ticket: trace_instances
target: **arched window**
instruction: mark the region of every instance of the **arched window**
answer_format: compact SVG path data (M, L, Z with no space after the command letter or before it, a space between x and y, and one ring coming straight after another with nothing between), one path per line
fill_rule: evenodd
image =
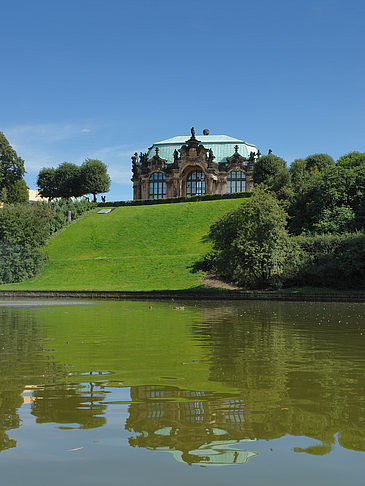
M233 171L228 174L227 179L227 193L244 192L246 191L246 180L244 172L240 171Z
M192 196L205 194L205 176L204 172L197 171L193 171L189 173L189 174L186 181L186 195L188 196Z
M156 172L151 175L151 176L149 180L149 199L157 199L166 198L166 189L165 174L161 172Z

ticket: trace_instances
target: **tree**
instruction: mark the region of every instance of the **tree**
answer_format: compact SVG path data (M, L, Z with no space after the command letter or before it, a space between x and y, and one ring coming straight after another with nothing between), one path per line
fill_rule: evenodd
M7 202L10 203L25 203L29 201L29 197L28 188L24 179L20 179L16 181L7 189Z
M336 165L332 157L327 154L321 153L317 153L319 154L314 154L310 155L305 159L306 165L306 169L309 171L321 171L328 168L328 167Z
M57 197L57 190L55 176L55 168L42 168L38 174L37 183L40 195L43 197L49 198L51 200Z
M265 288L271 286L279 286L284 272L286 261L292 253L293 247L286 229L287 214L281 207L276 197L261 187L255 187L251 197L240 208L225 215L217 222L210 227L209 237L213 244L213 250L206 258L200 269L209 270L222 280L237 282L242 286L254 288Z
M340 157L337 162L337 166L338 165L347 169L352 169L356 167L363 166L365 166L365 153L357 152L358 151L354 151Z
M11 146L5 136L1 131L0 133L0 189L6 188L7 189L18 180L22 179L25 172L24 165L24 161L18 156L16 152Z
M82 190L81 174L80 167L74 164L68 162L64 162L58 166L58 167L55 171L55 181L56 193L58 197L67 198L74 197L78 197L85 193Z
M96 202L96 194L108 192L110 187L110 178L107 172L107 167L102 161L94 159L86 159L81 167L81 177L83 189L83 194L93 194L94 202Z
M286 167L286 162L281 158L272 154L260 157L255 163L253 175L253 180L255 184L259 184L263 183L271 190L277 193L280 198L281 192L285 192L284 188L290 184L290 178L289 173Z

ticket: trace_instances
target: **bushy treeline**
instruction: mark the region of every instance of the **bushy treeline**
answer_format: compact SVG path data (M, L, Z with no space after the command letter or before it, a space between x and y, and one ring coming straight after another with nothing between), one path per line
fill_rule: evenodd
M0 283L13 283L31 278L39 272L46 261L46 257L43 252L43 247L51 235L67 225L67 211L71 211L71 220L76 219L86 211L95 206L85 199L81 201L59 201L47 204L43 203L30 205L20 204L8 204L0 209Z
M316 154L294 161L289 169L281 158L271 154L257 160L254 171L255 188L251 198L240 208L224 216L211 227L209 234L213 248L194 268L210 272L222 280L234 282L245 288L276 288L292 286L304 286L361 289L365 289L365 154L352 152L343 156L336 162L326 154Z
M42 168L38 175L37 184L40 195L51 200L57 198L65 198L78 197L87 194L92 194L96 203L96 195L100 193L108 192L110 187L110 178L107 172L107 168L105 164L99 160L93 159L86 159L81 166L67 162L62 163L56 168Z

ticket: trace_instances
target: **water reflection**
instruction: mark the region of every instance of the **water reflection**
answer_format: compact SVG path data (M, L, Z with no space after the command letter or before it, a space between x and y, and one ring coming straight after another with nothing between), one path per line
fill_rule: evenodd
M258 302L186 305L184 312L175 312L169 303L154 303L152 312L147 303L116 303L77 307L0 308L0 451L14 448L17 444L10 431L21 428L20 410L27 410L37 424L57 424L58 429L106 429L112 405L121 404L121 413L128 412L124 427L131 448L170 452L178 460L190 464L244 464L256 455L257 441L291 436L291 450L297 453L323 456L331 452L336 443L349 450L365 452L365 319L362 305L264 303ZM316 440L318 444L306 447L295 438L304 437ZM130 390L130 395L120 399L122 390Z
M131 387L131 396L133 403L128 407L129 415L125 427L129 431L138 435L129 439L129 444L134 447L142 447L158 451L167 451L172 453L176 459L185 462L190 465L197 462L201 465L220 465L243 464L258 453L234 448L232 446L249 441L245 427L244 404L242 400L214 397L212 393L197 391L180 390L173 387L149 386Z

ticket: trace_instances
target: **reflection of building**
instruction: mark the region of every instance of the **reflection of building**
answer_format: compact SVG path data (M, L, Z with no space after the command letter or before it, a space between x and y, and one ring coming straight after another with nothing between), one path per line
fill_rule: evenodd
M197 463L204 465L218 465L243 464L258 453L239 449L231 449L232 445L250 441L245 430L244 407L242 400L219 399L211 393L182 390L173 387L151 386L131 387L131 397L133 401L129 408L129 417L126 422L126 429L138 433L137 437L129 439L130 445L161 451L171 451L176 459L190 464Z
M209 135L209 131L205 129L203 135L196 139L194 129L191 129L191 137L179 136L153 144L145 154L134 154L132 161L134 199L158 199L168 197L190 196L206 194L218 194L251 191L253 183L252 177L254 162L259 153L256 147L241 140L223 135Z

